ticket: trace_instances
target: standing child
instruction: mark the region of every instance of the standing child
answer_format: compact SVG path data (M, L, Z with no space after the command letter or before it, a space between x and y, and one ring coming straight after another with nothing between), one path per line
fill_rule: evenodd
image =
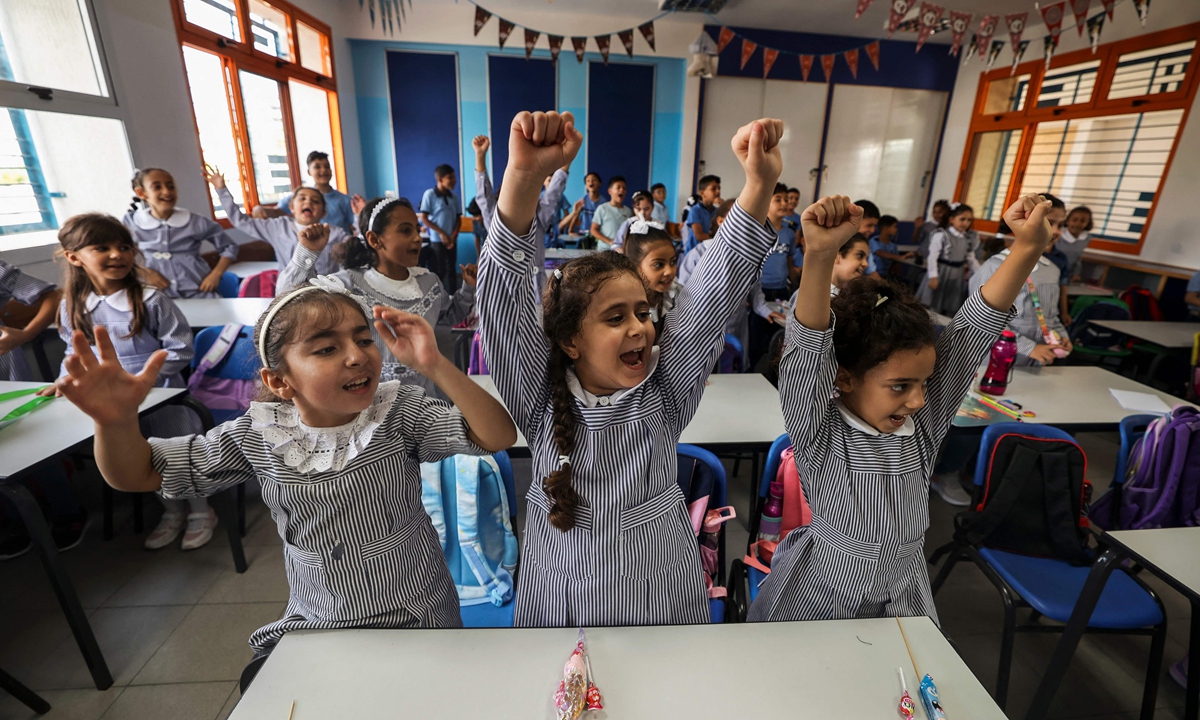
M670 212L665 204L667 199L667 191L665 185L661 183L656 183L651 186L650 193L653 200L653 206L650 219L661 224L665 227L670 221Z
M928 257L928 249L930 240L934 232L941 228L951 208L951 203L944 199L939 199L933 204L930 214L931 219L927 220L923 217L918 217L914 222L914 230L912 243L918 246L917 255L923 258Z
M961 306L965 296L965 284L968 271L977 272L980 266L976 254L980 244L978 236L971 228L973 221L973 209L964 203L959 203L951 208L943 221L943 225L931 236L926 264L928 268L925 291L930 309L943 315L953 316Z
M1093 228L1093 214L1088 206L1077 206L1067 214L1066 223L1056 247L1066 255L1069 262L1066 284L1070 283L1076 278L1080 277L1082 270L1082 257L1091 240L1090 232Z
M613 239L612 251L623 252L627 234L631 226L636 223L645 223L654 222L653 217L654 201L650 193L646 191L636 191L631 201L633 212L632 216L624 220L618 229ZM665 227L664 223L656 223L661 227Z
M790 187L787 192L787 197L788 211L786 217L789 221L793 222L798 231L800 224L800 216L797 212L797 208L800 200L800 192L798 188Z
M589 172L585 177L585 195L581 200L583 204L578 215L578 233L583 234L590 234L595 211L602 203L600 192L602 180L599 174L595 172Z
M677 255L673 240L663 227L656 222L639 219L634 222L627 235L624 253L636 266L646 287L652 321L655 328L655 337L660 338L667 313L673 309L683 286L677 279Z
M590 229L591 235L597 239L597 251L611 250L616 235L622 223L633 215L633 211L627 207L623 203L627 191L625 178L618 175L611 178L608 185L609 202L596 208L592 218Z
M447 293L453 293L457 286L457 263L456 242L461 219L462 204L454 189L458 181L454 170L449 164L441 164L435 168L435 186L425 191L418 209L418 216L422 225L427 230L431 256L429 269L440 279ZM485 209L484 218L488 217Z
M895 239L898 234L898 221L896 217L889 215L884 215L879 219L877 236L868 240L877 278L891 276L893 261L909 260L916 255L912 252L900 254Z
M751 621L787 621L925 615L937 620L923 549L929 514L928 481L940 446L978 367L1009 318L1008 310L1051 237L1045 218L1049 204L1032 195L1020 198L1004 215L1018 237L1011 256L980 291L972 295L936 341L931 316L900 283L869 278L852 281L832 302L821 278L831 273L839 249L858 227L862 212L844 196L833 196L810 206L802 215L807 248L806 267L793 317L789 318L779 385L786 427L791 438L801 486L812 510L812 523L788 533L775 552L770 573L749 612Z
M311 151L307 157L306 162L308 174L313 179L313 186L324 196L326 211L324 221L345 231L352 234L354 221L353 200L350 196L335 189L332 184L333 172L328 154L320 151ZM292 215L290 204L294 191L281 196L273 208L265 205L257 205L252 212L253 217L262 219ZM361 196L355 195L354 199L361 201Z
M744 190L708 253L679 296L657 344L644 284L631 260L617 253L596 253L563 265L553 276L540 304L532 284L533 223L538 186L547 172L570 161L583 142L570 113L519 113L511 125L510 157L494 227L481 262L479 291L482 341L499 392L530 444L535 482L530 487L521 574L515 609L516 626L552 626L708 623L709 612L696 541L676 477L676 442L697 408L708 376L720 353L726 318L745 296L774 238L765 222L770 195L783 165L777 145L782 134L781 120L759 120L740 129L732 145L748 176Z
M137 376L116 360L109 332L96 329L97 356L79 331L71 339L75 354L66 361L69 375L58 382L63 394L95 420L95 460L107 483L122 491L159 492L168 499L205 497L257 478L282 540L291 597L281 618L255 631L249 641L257 656L266 656L285 633L294 629L368 627L457 627L461 625L457 595L432 524L421 503L420 462L437 462L456 453L478 455L508 447L517 435L502 406L439 354L432 328L419 317L388 308L374 308L375 326L395 357L429 377L452 398L456 407L428 398L420 388L380 380L380 354L372 339L371 320L349 295L306 286L277 297L255 326L254 338L262 364L260 398L247 413L202 435L145 440L136 421L137 411L163 365L164 352L153 353Z
M685 210L682 220L683 228L683 252L688 253L699 243L711 238L711 226L721 192L721 179L714 174L701 177L697 185L698 191Z

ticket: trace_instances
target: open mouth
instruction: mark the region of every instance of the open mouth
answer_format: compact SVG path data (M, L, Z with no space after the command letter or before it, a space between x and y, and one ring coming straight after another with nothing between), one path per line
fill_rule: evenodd
M358 394L366 391L370 384L370 378L364 377L342 385L343 389L349 392Z
M621 354L620 358L626 367L632 370L637 370L644 367L644 359L645 347L637 350L632 351Z
M908 415L890 415L888 419L890 426L896 429L903 427L907 419Z

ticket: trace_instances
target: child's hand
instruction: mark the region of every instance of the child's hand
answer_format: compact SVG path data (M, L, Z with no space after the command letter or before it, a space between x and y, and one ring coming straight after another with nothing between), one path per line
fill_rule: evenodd
M572 213L579 213L583 209L584 205L584 200L585 199L581 198L575 202L573 206Z
M477 265L475 263L464 265L459 265L462 272L462 278L464 283L472 287L475 287L477 282Z
M214 271L208 274L202 281L199 286L199 290L202 292L213 292L217 290L223 273L219 273Z
M485 135L476 135L472 141L472 146L477 156L485 154L490 147L490 139Z
M351 207L353 212L356 217L361 214L367 203L366 199L362 195L355 193L351 199Z
M928 284L928 288L931 290L937 290L940 284L939 278L935 277L929 279Z
M750 123L740 128L731 141L732 148L746 174L747 182L757 182L763 186L773 189L782 171L783 163L778 145L783 134L783 121L776 119L764 118Z
M381 338L398 362L411 368L426 376L443 358L438 347L433 328L423 317L388 307L374 306L375 325Z
M1052 204L1041 195L1029 194L1019 198L1005 211L1003 218L1010 228L1015 239L1013 249L1025 249L1040 256L1048 247L1052 238L1052 231L1046 219L1046 215Z
M1031 359L1043 365L1051 365L1057 357L1053 351L1060 346L1045 344L1037 344L1030 354Z
M56 388L74 404L99 425L111 425L136 421L138 408L155 384L167 356L165 349L153 353L139 374L132 375L122 367L106 328L98 324L94 330L99 359L93 352L82 332L77 330L72 335L73 354L65 359L64 366L68 374L57 381Z
M543 180L558 168L570 165L582 145L582 134L575 128L573 113L541 112L523 112L514 117L510 128L509 157L506 173L513 172L517 180L535 183L540 190Z
M226 181L224 177L217 168L209 165L205 165L205 179L217 190L226 188Z
M166 277L154 270L148 267L138 266L137 271L143 283L159 290L165 289L170 286L170 282Z
M313 223L302 230L298 232L299 243L307 249L315 253L321 253L328 243L330 235L330 226L325 223Z
M40 397L62 397L63 394L56 384L54 384L42 388L35 392L35 396Z
M825 254L836 253L850 236L857 232L863 216L863 209L855 204L846 196L839 195L824 197L806 208L801 216L806 254Z

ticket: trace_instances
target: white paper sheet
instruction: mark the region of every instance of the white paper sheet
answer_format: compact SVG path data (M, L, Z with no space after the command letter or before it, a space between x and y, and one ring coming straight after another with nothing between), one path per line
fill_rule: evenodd
M1170 412L1170 407L1164 403L1160 397L1146 393L1119 390L1110 388L1110 392L1123 408L1138 412L1160 414L1166 414Z

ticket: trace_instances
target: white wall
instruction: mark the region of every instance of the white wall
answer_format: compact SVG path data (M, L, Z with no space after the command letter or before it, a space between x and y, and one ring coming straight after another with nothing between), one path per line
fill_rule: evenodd
M1200 232L1197 228L1194 202L1200 194L1200 115L1197 111L1200 99L1198 95L1180 139L1169 173L1163 185L1139 259L1193 269L1200 268ZM982 60L974 59L959 72L946 125L936 178L931 198L952 198L965 149L971 113L981 75L985 69ZM1106 22L1101 38L1102 44L1200 21L1200 3L1195 0L1158 0L1151 5L1149 18L1144 30L1140 25L1132 2L1119 2L1115 11L1115 21ZM1081 39L1073 28L1073 16L1067 13L1071 28L1062 34L1058 53L1064 53L1088 47L1086 31ZM1025 57L1025 61L1041 58L1040 38L1047 32L1043 24L1028 28L1024 37L1033 39ZM1009 46L998 58L994 67L999 68L1011 65L1012 55ZM1093 13L1100 6L1093 2Z

